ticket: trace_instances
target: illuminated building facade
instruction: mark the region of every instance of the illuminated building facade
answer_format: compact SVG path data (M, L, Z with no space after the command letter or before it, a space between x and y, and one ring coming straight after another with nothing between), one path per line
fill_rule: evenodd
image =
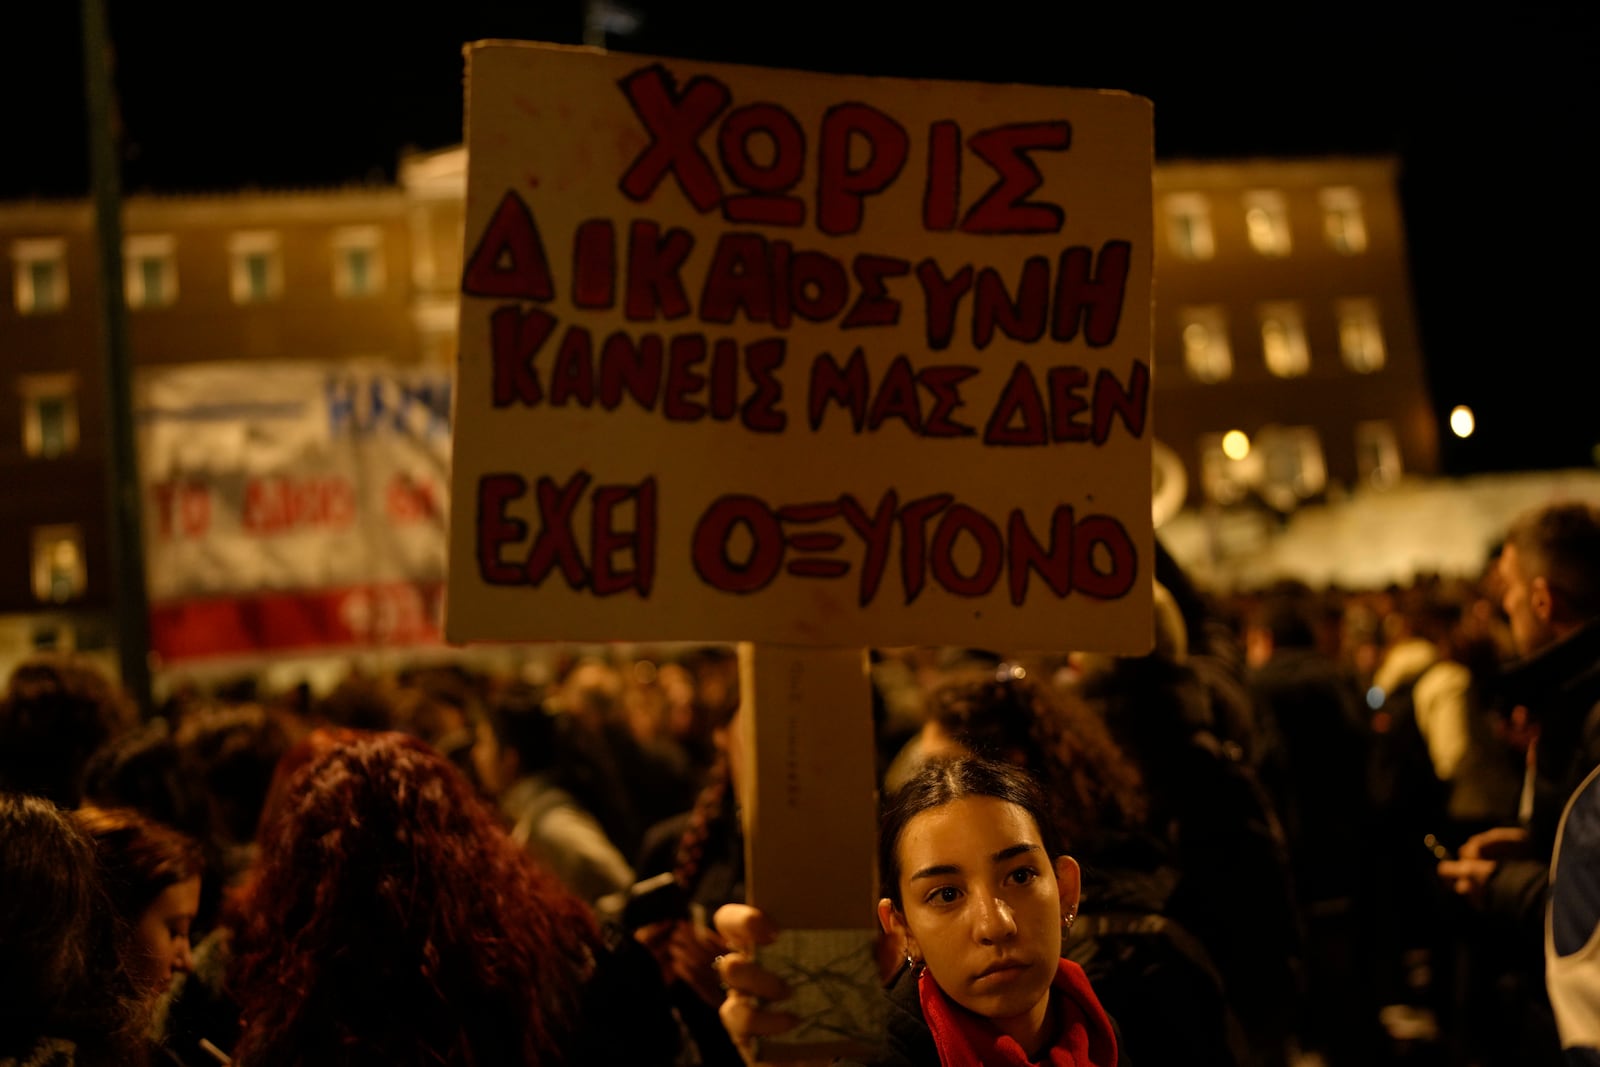
M1412 309L1405 240L1392 159L1163 163L1155 172L1154 424L1170 478L1181 469L1185 503L1230 505L1254 498L1281 512L1356 487L1388 488L1406 474L1431 475L1438 469L1437 423L1426 382Z
M1437 464L1437 431L1414 326L1394 163L1388 160L1159 163L1155 176L1154 428L1161 447L1157 475L1178 503L1230 505L1255 498L1284 513L1339 488L1393 486L1403 474L1432 474ZM403 158L396 186L215 196L131 197L125 202L124 282L132 360L141 367L214 362L376 359L447 367L453 360L465 193L464 149ZM0 666L34 647L103 647L109 643L110 568L104 478L106 441L92 216L85 202L0 203L0 350L5 353L7 382L0 389L0 522Z

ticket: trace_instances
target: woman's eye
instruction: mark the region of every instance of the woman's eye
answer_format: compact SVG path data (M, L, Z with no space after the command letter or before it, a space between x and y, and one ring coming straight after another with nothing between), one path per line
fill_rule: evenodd
M950 904L959 898L959 891L951 886L943 886L931 892L925 899L927 903Z
M1019 885L1025 885L1031 882L1039 876L1037 870L1031 867L1022 867L1010 872L1008 878L1012 884Z

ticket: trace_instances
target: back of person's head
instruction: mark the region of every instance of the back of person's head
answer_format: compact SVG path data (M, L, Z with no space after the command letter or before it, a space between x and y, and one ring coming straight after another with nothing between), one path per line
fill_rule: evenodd
M0 919L0 1033L0 1058L22 1061L43 1038L73 1041L80 1046L79 1063L99 1058L113 1063L127 1042L134 1017L132 987L119 959L111 909L106 905L92 842L68 815L43 798L0 792Z
M83 803L100 808L131 808L157 822L193 834L202 833L205 814L190 787L190 778L181 764L180 753L166 720L157 718L113 738L92 755L84 772Z
M1398 598L1397 612L1404 621L1404 629L1414 637L1438 644L1446 643L1461 620L1462 609L1459 601L1453 598L1452 591L1436 581L1420 581L1411 588L1402 592Z
M1004 665L996 671L955 678L935 689L929 696L928 716L947 736L973 755L1022 767L1048 786L1049 810L1054 829L1076 849L1092 848L1102 834L1130 830L1141 824L1146 807L1141 776L1133 763L1115 743L1103 721L1073 695L1052 693L1036 683L1020 667Z
M1040 843L1051 859L1067 854L1066 843L1056 829L1049 800L1039 781L1030 772L1009 762L972 757L932 760L921 767L886 801L880 819L879 842L879 867L883 893L897 908L901 907L899 842L911 820L922 813L968 797L989 797L1017 805L1033 819L1040 833Z
M454 688L417 683L403 685L395 697L397 729L421 740L448 758L481 790L489 786L481 780L474 758L478 724L484 715L477 700Z
M246 919L236 986L246 1028L236 1052L239 1061L287 1064L337 1062L353 1064L529 1063L554 1061L574 1017L580 982L599 939L587 910L507 836L458 770L418 739L392 733L353 735L324 747L293 776L277 816L266 826L260 862L243 907Z
M558 758L555 717L545 707L543 688L531 683L518 681L508 685L488 705L488 721L496 740L502 749L515 754L520 775L534 773L552 764Z
M1310 587L1300 581L1282 580L1269 587L1251 614L1251 626L1265 632L1270 638L1274 649L1310 650L1316 647L1317 614L1319 609L1318 597Z
M394 688L378 678L352 674L339 682L328 694L314 701L311 712L313 718L333 727L376 731L396 729L399 725Z
M33 656L16 667L0 702L0 789L46 797L64 808L80 804L84 769L92 754L114 737L135 725L138 713L126 695L90 662L73 656L50 653Z
M253 839L276 766L289 746L288 734L279 721L258 704L210 707L190 713L173 734L185 773L204 800L210 814L209 827L213 838L224 845L242 845Z
M1571 622L1600 618L1600 507L1581 502L1561 502L1524 513L1514 522L1505 539L1506 544L1514 546L1522 570L1527 576L1544 578L1560 608Z

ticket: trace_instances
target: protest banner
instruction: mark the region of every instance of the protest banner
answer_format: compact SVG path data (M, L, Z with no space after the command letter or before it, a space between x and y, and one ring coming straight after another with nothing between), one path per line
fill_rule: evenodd
M153 650L165 666L216 656L236 657L288 651L438 644L447 546L450 380L440 369L405 368L379 361L213 363L141 368L136 379L136 411Z
M785 930L761 959L796 987L801 1029L760 1043L763 1060L860 1052L882 1025L872 941L874 764L864 648L914 644L1146 652L1151 644L1150 308L1152 127L1149 102L1123 93L815 75L509 42L483 42L468 49L466 232L457 377L447 634L451 640L741 641L748 897Z
M820 76L513 43L482 43L469 49L467 238L461 316L447 632L452 639L739 640L842 647L919 644L1143 652L1150 646L1151 491L1150 348L1151 117L1148 101L1121 93Z

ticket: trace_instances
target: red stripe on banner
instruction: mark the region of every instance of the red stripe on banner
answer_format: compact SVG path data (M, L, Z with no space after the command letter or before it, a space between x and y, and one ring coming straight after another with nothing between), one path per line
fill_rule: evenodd
M442 640L442 583L396 582L325 590L172 601L154 604L151 613L152 650L166 663L219 656L236 656L257 652L439 644Z

